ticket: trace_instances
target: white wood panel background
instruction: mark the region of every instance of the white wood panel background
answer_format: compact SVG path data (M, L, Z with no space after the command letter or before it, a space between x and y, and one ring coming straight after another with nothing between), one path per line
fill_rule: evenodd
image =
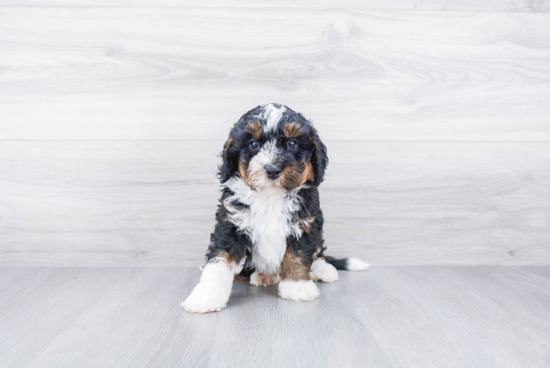
M197 8L197 2L148 1L119 1L114 8L99 0L73 1L0 1L0 265L199 265L206 249L218 196L215 174L218 153L232 123L256 104L278 101L311 117L329 148L331 161L328 178L321 188L326 221L326 236L331 255L357 255L376 265L525 265L550 263L550 18L547 1L472 2L398 1L383 2L299 3L295 9L262 8L290 4L267 2L251 7L247 1L235 1L223 8Z
M259 104L270 102L283 103L313 119L326 140L550 140L550 14L284 9L242 9L82 8L0 8L0 38L2 70L0 74L0 113L4 118L0 139L225 139L228 127L245 112Z
M511 265L544 264L550 260L550 175L550 143L410 142L329 142L328 146L331 162L321 193L326 220L326 243L332 256L360 256L376 265L471 264ZM214 225L214 214L219 196L215 173L218 160L214 153L221 150L222 142L207 141L121 142L57 142L3 142L0 146L0 213L1 219L0 255L4 264L107 265L197 265L201 263Z
M334 9L345 8L416 10L485 11L494 12L550 12L550 1L546 0L422 0L341 0L337 1L329 0L264 0L260 1L250 0L211 0L207 1L195 0L118 0L114 1L104 0L0 0L0 6L17 7L35 6L40 7L88 7L92 6L111 7L231 7L239 8L257 7L264 8L330 8Z

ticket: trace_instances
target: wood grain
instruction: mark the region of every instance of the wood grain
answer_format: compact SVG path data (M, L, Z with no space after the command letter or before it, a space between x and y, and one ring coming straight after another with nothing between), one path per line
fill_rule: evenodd
M550 169L550 143L476 142L361 142L327 142L330 162L326 180L321 187L321 199L326 221L325 233L330 256L359 256L376 265L521 265L550 264ZM200 265L214 224L214 215L219 195L215 174L223 141L93 142L2 142L0 148L0 264L15 265L99 266L104 265Z
M544 272L545 280L535 279L527 269L495 267L491 268L452 268L448 267L432 268L381 269L379 277L369 280L369 286L353 283L351 292L355 295L368 293L368 303L351 296L350 303L387 354L392 366L441 367L445 366L480 367L520 367L525 366L542 367L550 363L550 356L545 343L546 326L550 323L547 317L549 310L547 301L540 297L543 283L548 282L548 269ZM534 350L522 350L518 341L529 341ZM523 313L527 307L533 313ZM395 332L400 331L400 337L396 339ZM526 275L521 270L527 270Z
M313 119L327 140L488 140L529 141L550 140L550 14L529 13L482 13L316 9L288 9L177 8L32 8L0 8L0 43L2 50L0 81L0 139L97 139L114 140L137 139L224 139L230 125L253 106L269 102L283 103ZM536 7L547 3L528 2Z
M7 268L2 269L0 281L0 286L6 284L12 283L20 280L34 273L41 271L43 269L36 267L13 267Z
M504 1L492 0L479 1L473 0L372 0L365 1L351 0L342 0L338 1L328 0L307 1L301 0L271 0L267 1L239 0L224 1L220 0L211 0L207 2L196 0L120 0L114 1L98 0L0 0L0 6L19 7L43 7L47 6L66 7L88 7L92 6L113 7L221 7L252 8L256 7L267 8L334 8L338 9L346 8L383 9L410 10L470 11L509 12L550 12L550 3L546 0L508 0Z
M135 276L135 272L131 268L121 269L98 269L91 272L72 269L43 268L22 279L12 281L0 286L0 317L2 328L0 334L0 365L6 367L20 366L32 357L31 353L49 345L50 341L77 319L117 283L117 279L125 275ZM0 273L0 279L5 271L1 268Z
M43 268L36 277L22 279L0 287L0 362L4 366L33 367L95 367L99 366L136 367L205 366L209 367L354 366L405 367L547 367L549 362L550 326L548 301L550 267L403 267L399 268L373 268L366 272L339 272L340 280L333 284L320 284L321 298L311 302L293 302L278 298L276 286L260 288L236 280L227 308L220 313L193 316L180 309L179 303L191 290L200 276L199 269L173 268L122 269L98 268ZM14 273L10 268L0 268L0 280L4 273Z

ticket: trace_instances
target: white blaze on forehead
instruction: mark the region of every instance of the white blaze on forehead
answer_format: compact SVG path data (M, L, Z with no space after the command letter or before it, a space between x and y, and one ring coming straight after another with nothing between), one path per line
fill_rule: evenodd
M265 167L269 165L275 165L279 154L279 151L274 140L270 140L265 143L257 154L250 160L247 172L248 177L247 182L256 189L266 190L273 187L273 181L268 178L265 173Z
M276 130L277 126L287 108L281 105L279 109L273 104L268 104L263 106L264 111L262 112L261 117L266 121L265 132Z
M250 162L257 162L263 166L275 164L277 157L279 153L279 149L276 146L275 140L269 140L264 144L258 153Z

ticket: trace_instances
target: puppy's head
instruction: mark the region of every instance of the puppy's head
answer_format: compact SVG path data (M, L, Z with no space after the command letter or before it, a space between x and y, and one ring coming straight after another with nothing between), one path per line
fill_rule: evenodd
M218 176L222 184L234 176L240 176L246 184L252 189L259 192L278 191L291 191L310 181L315 186L320 185L323 180L328 160L326 148L313 126L300 114L284 106L276 104L261 105L242 116L232 129L221 154L223 161L219 168Z

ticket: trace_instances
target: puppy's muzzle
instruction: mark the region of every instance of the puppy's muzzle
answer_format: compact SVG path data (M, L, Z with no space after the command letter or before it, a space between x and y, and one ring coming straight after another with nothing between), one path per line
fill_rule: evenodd
M273 180L277 179L280 175L282 171L280 167L279 166L271 165L267 165L264 169L266 174L269 179Z

